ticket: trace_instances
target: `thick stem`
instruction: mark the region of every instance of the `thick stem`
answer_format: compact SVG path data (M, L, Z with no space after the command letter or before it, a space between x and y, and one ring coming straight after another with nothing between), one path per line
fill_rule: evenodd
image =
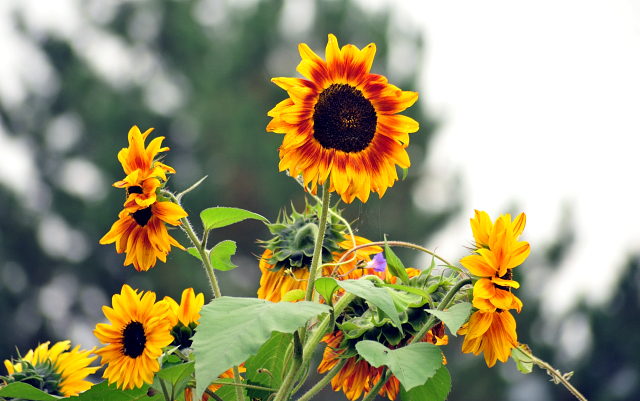
M335 377L346 363L347 363L348 359L341 359L336 366L335 366L317 383L306 393L297 400L300 401L307 401L311 399L315 395L331 381L333 377Z
M554 369L551 365L544 361L534 356L525 346L519 345L518 349L523 352L532 359L532 361L536 364L541 368L546 370L549 375L553 377L553 381L557 383L559 382L565 386L576 398L582 401L588 401L576 388L572 386L566 378L558 370Z
M214 392L207 388L206 390L205 388L205 393L209 395L212 398L217 401L225 401L217 395L216 396L215 392Z
M244 400L244 392L242 387L241 386L241 380L238 366L233 366L233 370L234 382L236 385L236 396L237 400L242 401Z
M329 188L329 183L326 181L323 187L322 206L318 230L317 239L316 237L314 252L310 269L305 300L308 301L312 301L314 292L314 283L318 274L318 267L322 258L322 250L324 237L329 206L330 195Z
M364 397L362 401L369 401L373 400L382 388L391 377L391 371L387 368L385 366L383 373L378 381L365 397Z
M298 371L302 364L302 345L297 331L293 333L294 347L294 353L293 362L291 368L288 372L280 388L276 394L274 401L282 401L287 400L292 389L295 382L295 379L298 375Z
M440 260L444 263L449 266L453 266L452 264L434 252L427 249L418 245L406 242L400 241L387 241L388 246L398 246L416 249L431 255ZM382 241L358 245L354 247L343 254L341 258L338 262L339 263L346 259L347 256L359 249L365 248L373 246L384 246L386 242ZM337 270L336 266L333 273Z
M261 386L251 385L243 383L237 384L235 383L214 381L210 384L213 385L232 386L249 388L254 389L272 392L276 392L278 390L276 389Z
M172 399L170 395L169 394L168 390L164 381L164 379L160 378L159 377L159 381L166 401L172 401Z
M437 309L441 311L447 308L450 301L461 288L465 285L473 283L471 279L464 279L460 280L452 287L439 304ZM414 337L407 343L410 344L415 341L419 342L436 323L437 318L433 315L430 315L427 322Z

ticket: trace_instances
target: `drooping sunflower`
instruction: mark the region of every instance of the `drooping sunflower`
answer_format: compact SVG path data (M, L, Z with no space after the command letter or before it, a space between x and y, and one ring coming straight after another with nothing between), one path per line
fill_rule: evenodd
M481 352L484 352L484 357L488 367L491 367L499 360L504 363L510 357L512 349L517 347L517 341L516 324L515 320L509 311L498 309L494 311L487 311L479 310L473 313L469 320L457 333L465 336L462 348L462 352L477 355Z
M476 211L475 218L470 221L476 244L476 248L473 254L464 258L459 262L474 275L481 277L474 285L473 294L473 306L482 310L495 310L496 308L505 310L514 309L520 312L523 303L511 292L511 288L519 288L519 283L513 280L512 269L524 262L530 252L529 242L517 240L525 228L526 216L522 212L512 223L510 214L499 216L493 225L487 213Z
M164 137L158 137L153 139L145 149L145 142L153 127L142 134L137 126L133 126L128 133L129 148L122 148L118 154L118 158L122 165L124 171L127 175L124 179L113 184L115 187L127 189L127 200L124 207L132 212L139 208L145 208L156 202L156 189L162 186L162 182L167 180L166 173L176 173L173 168L162 163L156 159L158 153L168 151L169 147L161 147Z
M156 201L150 206L131 213L124 209L119 215L119 220L113 224L109 232L100 240L100 244L116 243L116 249L118 253L126 252L127 256L124 263L125 266L133 264L137 271L146 271L155 266L157 258L166 263L166 256L171 250L171 245L185 250L174 238L170 236L164 223L176 226L181 224L180 219L188 215L179 205L167 201L163 202Z
M13 361L5 360L4 364L8 372L7 384L19 381L33 386L52 395L68 397L77 395L91 387L92 383L84 380L87 376L96 372L100 367L88 367L98 356L89 357L95 349L79 351L80 345L69 351L70 341L66 340L55 344L49 349L50 342L41 343L35 350L29 350L25 356Z
M163 301L155 302L156 296L154 292L139 293L126 284L122 288L121 294L115 294L112 298L112 307L103 306L103 312L112 324L99 323L93 333L101 342L107 345L93 353L101 356L101 365L108 364L102 377L108 379L109 385L115 382L118 388L127 389L140 388L145 383L153 383L154 372L159 370L158 358L163 353L162 348L172 343L174 338L171 334L171 322L167 314L169 306L167 302Z
M266 249L261 258L259 264L262 274L257 297L274 302L279 302L284 294L295 289L307 290L307 282L315 244L315 239L319 224L318 209L307 204L301 214L293 208L290 216L284 215L277 222L268 226L274 237L267 241L263 241ZM346 234L346 227L336 215L330 214L327 219L321 257L321 264L337 262L347 250L356 245L366 244L372 242L364 238L356 236L352 237ZM360 249L346 259L346 263L339 266L335 271L339 279L354 279L364 275L363 269L358 268L370 261L370 255L383 251L378 245ZM336 266L324 266L322 276L330 276ZM334 213L340 213L336 208L332 208Z
M311 190L315 195L318 184L323 185L329 178L331 191L336 191L347 204L357 197L363 202L367 201L371 191L377 192L381 198L385 192L398 178L395 165L405 169L411 165L406 149L409 143L409 134L417 131L419 126L416 121L408 117L396 114L413 105L419 96L416 92L404 91L390 84L384 76L369 73L377 47L372 43L361 50L350 44L339 48L336 37L330 33L326 50L326 61L320 58L305 44L299 44L299 50L302 60L296 70L308 79L290 78L272 78L274 83L288 92L289 98L281 102L267 114L273 118L266 130L286 135L279 149L280 155L279 171L287 170L295 177L302 173L306 188L311 182Z

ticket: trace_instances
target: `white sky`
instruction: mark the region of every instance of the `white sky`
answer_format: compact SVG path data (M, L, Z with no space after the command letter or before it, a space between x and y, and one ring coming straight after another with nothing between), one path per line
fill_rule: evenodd
M516 2L512 1L432 1L404 0L401 4L424 30L427 50L421 99L443 123L432 145L428 168L437 176L421 193L430 208L438 208L438 192L446 190L455 174L462 175L464 213L428 245L451 257L460 255L460 239L472 239L469 223L474 209L485 210L494 218L516 205L527 214L527 225L522 239L530 242L533 249L550 244L558 230L563 204L570 207L577 232L574 246L561 268L539 292L546 298L544 306L551 314L564 311L582 294L590 302L602 302L609 295L607 290L631 253L640 251L640 214L638 210L638 184L640 135L640 3L625 0Z

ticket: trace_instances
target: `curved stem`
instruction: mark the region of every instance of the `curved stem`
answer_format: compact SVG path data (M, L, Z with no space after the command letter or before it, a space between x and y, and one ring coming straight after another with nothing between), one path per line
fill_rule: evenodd
M362 401L369 401L373 400L382 388L391 377L391 371L386 367L385 367L383 372L384 376L381 375L380 379L378 381L365 397L364 397Z
M189 220L186 217L179 220L183 223L180 227L187 235L197 251L201 259L208 276L211 288L215 298L218 298L222 296L212 265L203 242L197 236ZM162 191L162 193L169 196L173 202L180 206L180 201L174 194L168 191ZM206 239L206 235L202 237Z
M313 386L310 390L296 401L307 401L311 399L315 395L335 377L346 363L347 363L348 359L341 359L336 366L329 371L320 381Z
M534 356L528 349L522 345L518 345L518 349L523 352L532 359L532 361L536 364L541 368L545 369L549 375L553 377L553 380L556 384L559 383L563 384L576 398L582 401L588 401L575 387L573 387L561 372L555 369L548 363Z
M400 241L387 241L388 246L398 246L416 249L431 255L442 261L444 263L449 266L453 266L452 264L434 252L427 249L418 245L406 242ZM373 242L356 246L348 250L341 258L338 263L342 262L350 253L354 252L359 249L374 246L384 246L386 242L382 241Z

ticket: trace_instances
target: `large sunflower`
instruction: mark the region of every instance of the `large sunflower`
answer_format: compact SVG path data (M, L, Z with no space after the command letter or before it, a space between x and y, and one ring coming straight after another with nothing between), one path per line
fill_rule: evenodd
M361 50L350 44L339 49L336 37L330 33L326 50L326 61L317 56L306 44L299 44L299 50L302 60L296 70L308 79L290 78L273 78L273 82L287 91L290 97L280 103L267 114L273 118L267 127L267 131L286 134L280 149L280 171L289 170L291 175L295 177L302 173L305 185L311 184L311 189L314 194L318 186L330 179L330 191L336 191L346 203L351 203L356 196L365 203L373 190L381 196L398 178L395 165L406 168L411 164L405 148L409 145L409 133L418 131L419 123L408 117L396 114L411 106L417 100L418 94L414 92L404 91L388 83L386 77L369 73L377 47L373 43Z
M171 245L184 249L174 238L169 235L164 223L176 226L181 224L180 219L188 215L179 205L168 202L156 202L149 206L131 213L125 209L119 215L119 220L113 224L109 232L100 240L100 244L116 243L117 253L127 252L127 256L124 263L125 266L133 263L137 271L146 271L155 266L157 258L166 263L166 255L171 251Z
M503 215L497 218L494 225L486 212L475 211L475 219L471 219L471 225L476 244L474 254L464 258L459 262L473 274L481 278L475 283L473 293L474 297L473 302L474 307L483 310L495 310L496 308L505 310L514 309L520 312L523 303L511 292L511 288L519 288L519 283L513 280L512 269L524 262L530 252L530 247L528 242L517 240L525 228L526 216L522 212L512 223L510 214Z
M171 323L167 313L169 306L167 302L163 301L155 302L156 296L154 292L139 293L125 284L122 289L121 294L115 294L112 298L112 307L103 306L103 311L111 324L99 323L93 333L101 342L108 345L94 352L102 357L101 364L109 364L104 372L103 377L108 379L109 384L116 382L118 388L128 389L139 388L145 383L153 383L154 372L160 370L158 359L162 353L162 348L168 345L173 341L173 337L170 333Z
M29 350L26 355L16 361L5 360L4 364L11 379L32 385L50 394L67 397L76 395L91 388L92 383L84 380L88 375L95 373L100 367L88 367L91 362L95 360L98 356L88 357L96 349L79 351L80 345L69 351L70 341L66 340L55 344L49 349L50 342L41 343L35 350Z
M480 310L473 313L469 320L457 333L465 336L461 352L466 353L472 352L475 356L484 351L485 361L490 368L499 360L505 363L511 354L511 349L517 347L517 341L516 324L515 320L508 310L499 310L492 311L486 311Z

